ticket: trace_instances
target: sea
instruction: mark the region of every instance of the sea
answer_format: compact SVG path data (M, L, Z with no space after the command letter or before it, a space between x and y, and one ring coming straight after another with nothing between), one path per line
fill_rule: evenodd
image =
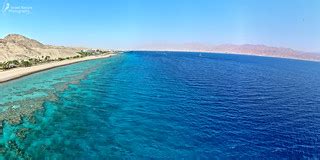
M0 85L0 119L2 123L0 127L0 159L146 159L320 159L320 63L307 61L251 56L211 53L130 51L109 58L82 62L41 72L12 81Z

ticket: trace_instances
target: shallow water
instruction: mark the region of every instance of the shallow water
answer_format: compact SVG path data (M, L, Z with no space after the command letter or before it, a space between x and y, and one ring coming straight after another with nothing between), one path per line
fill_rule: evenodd
M139 52L129 52L107 59L91 61L71 65L36 74L1 85L0 100L0 118L4 119L3 132L0 141L2 158L25 158L74 159L78 158L87 159L183 159L233 159L256 159L260 158L279 159L320 158L320 63L282 59L247 56L197 53Z

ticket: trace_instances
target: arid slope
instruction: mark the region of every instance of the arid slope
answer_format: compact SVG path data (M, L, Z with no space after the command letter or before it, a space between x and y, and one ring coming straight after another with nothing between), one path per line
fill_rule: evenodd
M0 39L0 62L8 61L13 60L26 60L30 58L33 58L40 59L49 55L51 59L63 58L77 56L77 51L78 53L81 49L80 48L76 48L57 46L45 45L35 40L16 34L9 34L9 35L4 38L5 39Z

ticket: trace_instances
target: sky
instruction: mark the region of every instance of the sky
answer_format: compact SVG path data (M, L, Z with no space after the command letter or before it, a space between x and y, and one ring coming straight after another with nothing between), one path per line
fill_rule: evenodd
M314 52L320 52L320 0L86 0L0 0L1 9L0 18L0 37L13 33L21 34L47 44L71 46L80 46L93 48L136 49L146 44L169 43L175 44L188 43L200 43L213 45L224 44L261 44L278 47L287 47L303 51Z

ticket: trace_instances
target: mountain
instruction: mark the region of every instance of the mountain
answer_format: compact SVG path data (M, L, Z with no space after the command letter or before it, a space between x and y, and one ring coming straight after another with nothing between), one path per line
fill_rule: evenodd
M20 44L30 48L43 48L46 46L41 43L35 40L31 39L28 38L21 35L15 34L11 34L7 35L4 39L5 41L17 44Z
M0 39L0 62L8 61L13 60L26 60L32 58L42 58L48 56L52 59L64 58L69 57L78 56L77 51L78 53L81 49L80 48L76 48L57 46L45 45L35 40L16 34L8 34L4 39Z
M263 45L254 45L250 44L240 45L232 45L228 44L230 45L222 45L216 46L210 49L210 51L216 52L229 53L240 54L238 53L250 55L267 56L273 57L288 58L296 59L309 60L314 60L319 61L320 59L320 54L304 52L303 51L299 51L288 48L274 47Z
M144 50L149 50L172 51L183 51L202 52L225 53L251 55L261 56L274 57L286 58L297 59L305 60L320 61L320 54L304 52L291 49L290 48L274 47L263 45L244 44L244 45L225 44L221 45L212 45L197 43L172 44L170 43L152 43L154 44L149 44L141 46L138 47L143 49Z
M276 57L298 59L307 60L320 61L320 54L310 53L295 50L288 48L274 47L263 45L254 45L250 44L238 45L231 44L217 45L212 45L197 43L171 44L173 43L154 43L146 45L140 46L137 48L142 48L142 50L150 50L173 51L198 51L202 52L225 53L239 54L252 55L263 56ZM40 59L49 55L51 59L63 58L77 56L77 51L78 52L85 48L73 48L69 47L57 46L46 45L39 42L35 40L16 34L8 34L4 39L0 39L0 62L8 61L13 60L26 60L31 58L35 58Z

